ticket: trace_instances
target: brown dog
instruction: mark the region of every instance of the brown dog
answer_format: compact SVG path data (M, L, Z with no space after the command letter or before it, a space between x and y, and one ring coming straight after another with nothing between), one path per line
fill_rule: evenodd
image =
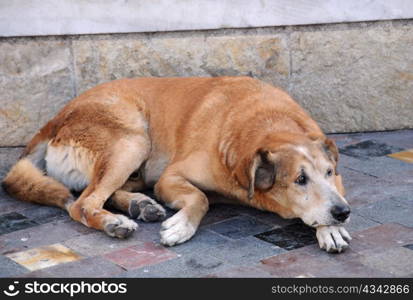
M170 246L184 242L193 236L201 220L208 210L209 201L204 192L211 191L220 193L233 201L278 214L285 218L299 217L308 225L317 228L317 236L320 246L328 251L343 251L351 237L342 226L351 211L346 201L340 175L336 171L338 152L334 142L326 138L318 126L300 106L281 90L247 77L222 77L216 78L148 78L118 80L97 86L74 99L31 140L22 157L5 178L3 184L6 191L21 200L56 206L66 209L72 218L90 227L105 231L108 235L123 238L131 234L137 227L136 223L125 216L112 213L102 208L107 201L133 218L152 221L165 217L165 210L152 199L137 191L153 186L159 199L179 212L162 223L161 242ZM69 190L84 191L76 201Z

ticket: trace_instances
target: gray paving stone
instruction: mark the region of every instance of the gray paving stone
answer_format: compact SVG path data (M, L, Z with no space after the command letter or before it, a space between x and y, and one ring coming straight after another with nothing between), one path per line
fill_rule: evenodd
M383 200L396 200L409 206L413 205L413 186L407 173L413 164L402 162L397 162L396 165L402 165L404 169L400 172L394 166L391 158L384 158L386 162L392 164L394 169L390 170L383 166L380 174L376 173L382 177L366 174L371 171L370 166L372 162L363 161L346 156L341 164L340 171L343 177L344 185L346 189L346 198L353 208L362 206ZM359 170L350 170L349 168L356 168ZM389 174L388 177L384 175Z
M7 257L1 255L0 258L0 277L3 278L9 277L16 276L29 272L28 270Z
M361 257L359 253L352 251L352 247L344 252L339 254L330 254L320 250L318 245L311 245L306 247L301 248L278 255L262 260L262 269L270 273L271 277L391 277L390 274L370 267L362 264L358 259Z
M355 210L356 214L363 216L376 222L383 223L392 223L392 222L404 225L409 227L413 227L413 207L405 205L399 202L389 199L373 203Z
M32 227L27 229L16 231L6 234L0 236L0 254L12 253L36 247L46 245L62 242L71 238L88 234L96 231L93 229L88 228L80 223L71 220L65 221L53 222Z
M9 195L5 196L0 195L0 215L8 214L14 212L20 212L27 209L32 209L38 207L38 205L33 204L21 201L19 201L8 196ZM0 194L1 192L1 187L0 189Z
M135 245L142 244L143 242L139 240L139 232L135 232L132 236L127 239L117 239L109 236L102 232L97 232L85 235L78 236L65 241L62 244L68 247L76 252L88 257L94 256L101 255L120 249Z
M220 222L238 216L242 216L244 215L256 218L258 221L274 226L281 226L288 225L295 220L290 220L284 219L274 213L269 212L260 210L255 208L241 205L227 204L212 204L207 214L201 222L201 226ZM213 195L214 198L219 196Z
M375 135L374 139L378 141L382 141L387 143L393 145L407 149L413 148L413 129L404 129L406 130L389 131L385 132L381 132L375 133Z
M375 277L385 278L394 277L391 273L385 270L380 270L363 264L358 261L351 261L343 262L338 261L332 262L331 266L325 268L321 268L313 272L314 277L319 277L342 278L377 278Z
M375 132L364 133L342 134L332 135L335 136L346 136L346 138L350 140L359 142L367 140L373 140L406 149L413 148L413 129L406 129L404 130L389 131Z
M413 243L413 228L405 226L395 223L387 223L358 232L352 234L353 239L351 242L351 248L355 251L361 253L365 251L378 251L381 249L385 249L403 246Z
M140 221L138 221L139 229L133 234L133 238L143 242L144 241L149 241L159 243L160 239L160 234L159 234L161 227L161 223L163 222L152 222L148 223Z
M389 194L389 199L399 202L409 207L413 207L413 185L409 185L405 184L407 185L395 185L390 188L386 189L386 191L384 191L384 194Z
M380 180L378 181L373 181L371 184L360 182L360 184L355 184L350 188L347 189L346 199L348 200L350 204L353 208L358 207L364 206L376 202L386 200L393 200L411 206L413 201L412 186L411 184L403 183L389 182Z
M207 251L208 255L216 257L219 259L227 261L234 265L240 266L244 266L258 263L262 259L282 253L287 252L283 249L266 242L260 240L254 237L247 237L245 238L229 242L214 248Z
M347 190L352 187L356 185L358 186L362 184L370 184L368 185L374 184L377 182L383 182L385 181L381 179L376 176L365 173L364 172L359 170L355 170L350 162L346 160L342 161L343 160L339 159L338 171L339 173L342 177L344 185Z
M227 220L204 227L230 238L234 239L238 239L266 231L272 228L272 226L265 223L259 221L255 218L248 216L238 216Z
M62 263L58 265L44 269L28 273L23 277L46 278L57 278L62 277L75 278L86 277L91 278L95 278L112 277L119 274L124 271L122 268L103 258L99 256L93 257L79 260L74 262Z
M413 165L402 162L396 162L396 165L402 165L404 171L400 174L394 168L393 162L391 158L384 158L386 162L393 165L393 171L397 174L390 174L384 166L381 172L375 175L368 174L371 170L371 165L375 162L361 160L342 155L339 164L339 171L343 177L343 181L346 191L346 198L352 207L358 207L378 201L386 199L392 199L412 205L413 204L412 187L411 179L407 177L406 173Z
M181 254L185 254L194 253L211 249L223 244L227 243L230 239L215 232L200 228L190 240L184 243L170 248L171 251Z
M327 138L328 137L335 141L336 145L340 148L353 144L355 144L362 141L363 140L359 138L354 134L343 133L345 134L336 133L338 134L327 134Z
M60 208L45 206L36 205L35 207L30 208L20 211L19 213L31 220L34 221L39 224L43 224L48 223L52 221L63 220L67 220L71 219L67 212L63 210Z
M296 222L298 220L296 219L285 219L274 213L265 211L262 211L254 208L244 207L241 206L240 209L241 215L247 215L253 217L259 221L267 224L272 226L274 228L282 227Z
M361 159L356 158L345 155L340 155L340 160L343 165L350 169L358 171L363 173L372 175L384 180L399 183L413 184L413 164L405 162L389 157L375 157L371 158Z
M226 220L233 217L238 216L242 213L241 212L240 206L235 205L223 204L211 204L207 213L202 220L200 226L205 226ZM212 196L216 197L216 194ZM212 197L211 195L208 197Z
M352 211L351 215L349 223L348 223L344 226L348 231L350 233L359 231L364 230L368 228L380 225L380 223L373 221L367 217L361 216L353 212Z
M185 278L192 277L202 277L212 273L218 272L233 266L223 260L201 253L193 253L189 254L184 254L177 258L169 261L149 266L134 270L121 273L116 277L127 277L131 278L140 277L152 278L177 277L181 277Z
M21 230L31 227L39 225L39 224L31 220L20 214L15 212L12 212L7 214L0 216L0 234L3 234Z
M214 278L266 278L271 277L271 274L262 269L259 265L255 266L251 266L237 267L226 269L220 272L211 274L205 277Z
M358 171L354 171L344 167L340 170L343 179L343 183L346 191L345 197L349 203L353 207L362 206L382 199L383 195L382 190L387 187L391 187L395 184L370 175L363 174Z
M405 276L411 273L413 269L413 251L409 250L404 247L393 247L395 248L382 249L370 252L366 251L361 259L361 261L364 265L380 270L380 271L390 273L391 275L396 277Z

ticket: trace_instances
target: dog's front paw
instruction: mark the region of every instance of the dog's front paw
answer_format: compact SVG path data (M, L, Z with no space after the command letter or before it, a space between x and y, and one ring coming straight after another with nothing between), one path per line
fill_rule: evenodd
M108 215L106 223L104 227L104 231L110 236L120 238L126 238L130 236L138 227L138 225L133 221L122 215Z
M188 219L185 212L181 210L181 211L177 213L162 223L162 228L160 232L161 238L160 240L163 245L171 246L182 243L188 240L195 234L196 228Z
M339 253L343 251L349 247L348 243L351 239L350 235L344 227L340 226L319 226L317 230L316 234L319 245L321 249L324 249L328 252L333 253L337 252Z

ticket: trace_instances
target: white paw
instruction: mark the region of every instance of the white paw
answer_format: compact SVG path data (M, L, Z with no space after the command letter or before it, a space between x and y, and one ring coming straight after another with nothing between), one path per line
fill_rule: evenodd
M340 226L319 226L317 230L316 234L319 245L321 249L324 249L328 252L337 252L339 253L345 250L349 246L348 243L351 239L350 235L344 227Z
M177 244L182 243L188 240L195 234L196 228L193 224L191 224L186 215L184 211L180 211L162 223L162 228L160 232L161 238L160 240L163 245L172 246Z

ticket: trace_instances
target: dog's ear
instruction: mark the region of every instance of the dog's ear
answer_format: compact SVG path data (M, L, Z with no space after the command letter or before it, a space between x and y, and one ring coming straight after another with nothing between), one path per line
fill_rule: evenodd
M316 143L321 145L322 149L323 149L327 156L333 163L335 167L335 175L339 175L338 171L337 171L339 155L339 151L335 143L332 139L327 138L323 135L318 134L320 133L317 133L313 134L309 134L308 137Z
M335 143L332 139L326 138L322 146L328 157L334 164L335 166L335 174L338 175L337 169L339 156L339 152L337 147Z
M255 190L264 191L268 190L274 185L276 177L276 165L274 161L270 157L270 152L266 150L260 149L256 153L251 165L249 169L249 176L248 199L250 200L254 197Z

